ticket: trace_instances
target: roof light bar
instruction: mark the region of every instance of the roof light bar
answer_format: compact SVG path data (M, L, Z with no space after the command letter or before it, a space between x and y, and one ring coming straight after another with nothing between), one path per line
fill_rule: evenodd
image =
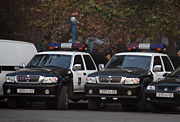
M143 50L141 49L145 50L143 49L147 50L145 49L152 50L163 51L165 49L165 45L163 44L147 44L149 43L145 44L141 43L139 44L129 44L127 48L129 51L132 50L136 49L137 50Z
M68 50L83 51L87 50L87 45L84 43L52 43L48 45L48 48L51 50L61 50L65 49Z

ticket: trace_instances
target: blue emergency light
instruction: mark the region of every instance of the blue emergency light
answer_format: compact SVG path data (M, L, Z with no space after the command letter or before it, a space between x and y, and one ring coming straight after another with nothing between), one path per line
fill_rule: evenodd
M160 51L164 51L165 47L165 45L163 44L153 44L145 43L141 43L139 44L129 44L127 47L128 51L133 50L153 50Z
M83 43L52 43L48 45L48 48L51 50L66 50L81 51L86 51L87 49L87 44Z

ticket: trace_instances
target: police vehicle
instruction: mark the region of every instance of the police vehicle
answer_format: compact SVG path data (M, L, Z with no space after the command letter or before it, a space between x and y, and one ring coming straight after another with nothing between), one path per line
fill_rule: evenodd
M180 105L180 68L177 68L177 69L170 74L171 75L166 75L166 78L157 82L152 83L147 86L146 94L147 96L147 100L150 104L150 108L151 112L161 112L165 110L173 110L178 106Z
M111 59L106 66L104 70L97 72L88 75L87 82L85 85L85 89L86 95L88 99L88 108L91 110L96 110L100 108L101 103L121 103L122 107L126 110L131 110L146 111L146 96L145 92L147 87L149 83L162 79L164 74L168 74L175 69L170 59L167 55L162 53L146 52L125 52L119 53L114 55ZM143 50L148 49L162 51L166 48L161 44L133 44L128 47L128 50L134 49L136 50L138 49Z
M13 73L7 74L6 81L3 86L4 91L4 95L8 98L8 108L16 108L18 104L24 102L28 101L47 102L47 105L54 104L57 109L67 109L69 100L78 101L85 98L84 91L84 85L86 81L86 78L88 74L98 71L94 61L89 53L81 52L86 50L87 46L86 44L78 43L54 43L49 45L49 48L53 50L57 50L60 48L65 50L70 49L74 51L49 51L37 53L28 64L25 68L20 70Z

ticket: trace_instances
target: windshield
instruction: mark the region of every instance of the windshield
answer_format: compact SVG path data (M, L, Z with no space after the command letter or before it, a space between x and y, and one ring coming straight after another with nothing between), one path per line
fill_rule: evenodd
M65 69L69 69L70 67L71 59L71 55L67 55L53 54L45 54L41 55L35 55L32 60L31 60L27 66L30 67L46 67L51 66L60 67Z
M127 67L134 68L138 68L146 70L149 70L150 68L151 57L149 56L145 56L129 55L119 55L121 56L116 56L112 57L112 58L106 67L107 68L129 68Z

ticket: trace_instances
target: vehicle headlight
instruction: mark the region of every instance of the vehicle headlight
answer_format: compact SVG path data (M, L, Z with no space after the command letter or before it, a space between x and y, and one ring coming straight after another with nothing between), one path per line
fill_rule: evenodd
M155 85L148 85L146 89L149 90L155 90Z
M58 82L58 78L56 77L44 77L43 79L43 83L57 83Z
M140 79L138 78L126 78L124 82L124 84L139 84Z
M96 77L87 77L86 81L88 82L86 83L96 83L97 82Z
M6 76L5 78L6 82L15 82L15 77L13 76Z

